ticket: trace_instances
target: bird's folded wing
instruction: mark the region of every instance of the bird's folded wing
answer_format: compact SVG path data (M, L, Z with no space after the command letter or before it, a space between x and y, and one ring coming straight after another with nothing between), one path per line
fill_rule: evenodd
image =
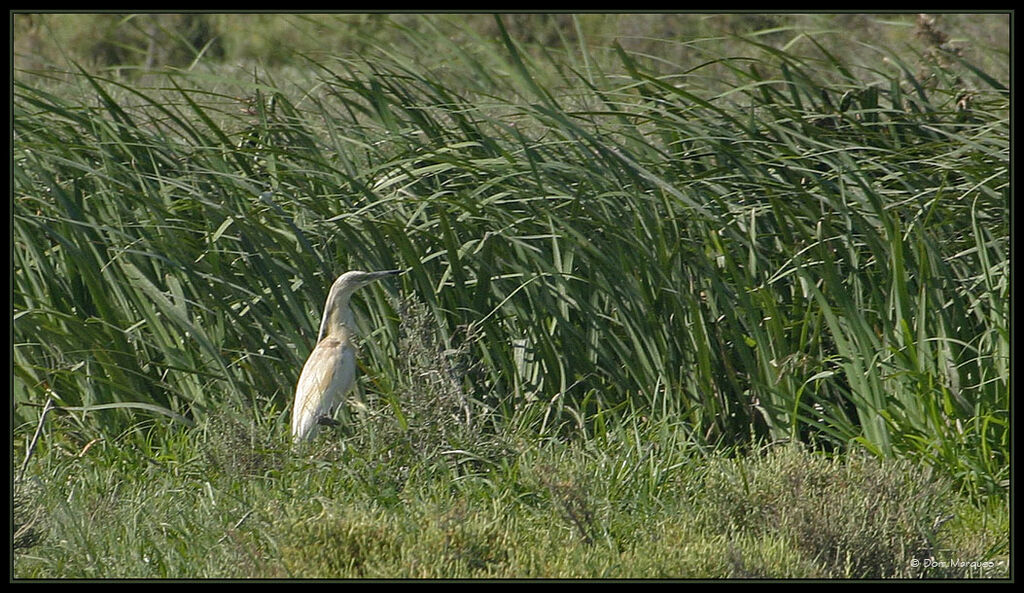
M292 424L293 437L304 438L316 427L317 419L330 413L332 408L346 391L350 388L354 378L354 354L351 349L344 347L340 340L328 338L319 343L314 349L304 366L297 385Z

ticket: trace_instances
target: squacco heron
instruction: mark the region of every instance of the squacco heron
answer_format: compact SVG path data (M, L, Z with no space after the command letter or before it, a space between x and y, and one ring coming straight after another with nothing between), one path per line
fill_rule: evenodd
M316 434L320 424L332 424L331 415L333 409L354 385L356 367L355 328L354 315L350 307L350 296L358 289L379 279L398 274L401 269L375 272L349 271L338 277L331 287L325 306L316 345L303 367L297 384L292 419L292 437L296 443L311 440Z

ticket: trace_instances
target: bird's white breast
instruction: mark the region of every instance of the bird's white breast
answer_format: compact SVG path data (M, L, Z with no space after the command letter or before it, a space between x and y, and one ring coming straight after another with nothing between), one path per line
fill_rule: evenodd
M293 436L303 438L316 428L317 420L322 416L329 415L334 407L341 402L344 396L351 388L354 382L356 366L355 359L355 349L346 341L331 336L321 341L314 349L307 360L300 375L296 390L295 408L293 412L292 432Z

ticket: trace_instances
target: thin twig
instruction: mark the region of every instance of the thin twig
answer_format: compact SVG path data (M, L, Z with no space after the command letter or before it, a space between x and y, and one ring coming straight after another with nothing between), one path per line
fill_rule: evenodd
M19 482L22 478L32 455L41 433L44 422L48 412L54 408L53 402L53 398L49 397L44 406L34 435L26 452L26 455L19 472Z
M228 536L232 530L236 530L255 510L251 509L240 518L229 531L217 541L218 544L222 543Z

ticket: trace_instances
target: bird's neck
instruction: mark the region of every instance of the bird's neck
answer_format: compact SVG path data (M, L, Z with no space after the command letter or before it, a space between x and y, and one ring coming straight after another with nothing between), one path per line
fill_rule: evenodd
M340 338L344 335L354 332L355 326L354 315L349 306L348 297L339 297L337 302L328 301L322 321L318 337L318 342L328 337Z

